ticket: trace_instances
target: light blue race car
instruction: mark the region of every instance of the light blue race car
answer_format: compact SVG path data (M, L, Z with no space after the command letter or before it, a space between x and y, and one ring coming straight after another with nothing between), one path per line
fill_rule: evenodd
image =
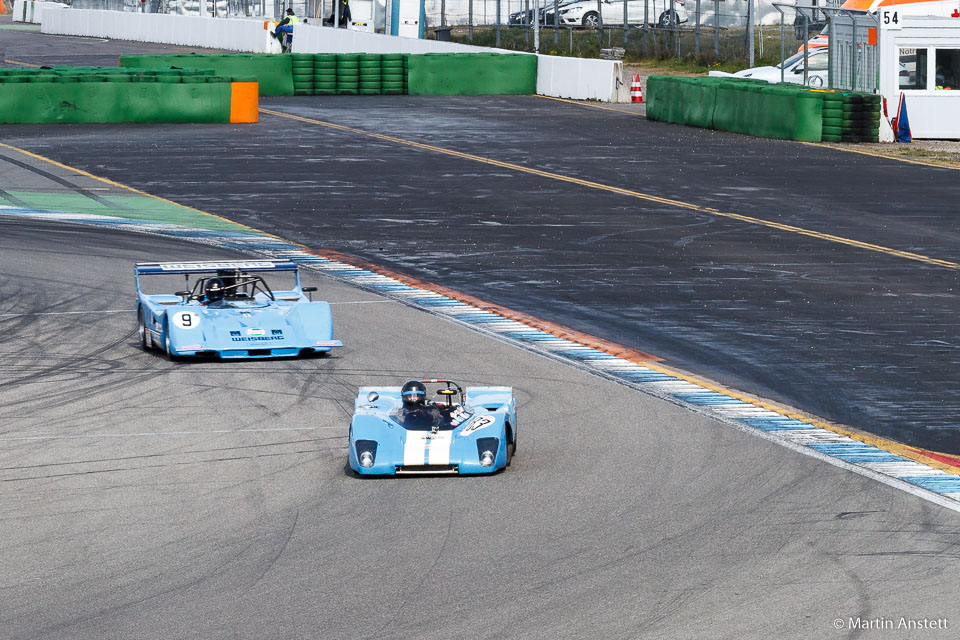
M516 448L517 430L516 404L510 387L472 387L465 390L456 382L440 379L410 380L401 387L361 387L356 400L349 436L349 466L359 475L442 474L490 474L509 466ZM427 396L426 384L437 384L439 400L432 402Z
M172 358L184 356L206 356L226 358L260 358L322 354L342 345L341 341L333 339L332 319L329 304L323 301L313 302L305 295L316 291L316 287L301 287L298 266L290 261L251 260L231 262L144 263L135 265L138 329L141 345L145 350L160 349ZM182 280L181 287L171 282L171 277Z

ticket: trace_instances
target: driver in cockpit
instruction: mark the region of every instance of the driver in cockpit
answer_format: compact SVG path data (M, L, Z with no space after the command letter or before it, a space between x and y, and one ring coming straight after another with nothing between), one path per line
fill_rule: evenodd
M208 305L213 303L222 301L224 297L224 293L225 289L223 280L219 278L209 278L204 286L204 296L200 304Z
M405 426L427 429L435 427L439 428L443 421L443 415L436 405L427 401L427 391L425 385L417 380L411 380L404 384L401 390L401 396L403 404L400 413L401 420Z

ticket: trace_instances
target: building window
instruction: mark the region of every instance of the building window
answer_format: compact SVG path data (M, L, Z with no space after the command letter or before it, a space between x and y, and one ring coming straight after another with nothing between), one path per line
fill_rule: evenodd
M899 58L899 88L903 90L925 90L927 87L927 65L928 49L915 49L901 48Z
M936 77L935 88L939 90L956 90L960 89L960 49L936 49Z

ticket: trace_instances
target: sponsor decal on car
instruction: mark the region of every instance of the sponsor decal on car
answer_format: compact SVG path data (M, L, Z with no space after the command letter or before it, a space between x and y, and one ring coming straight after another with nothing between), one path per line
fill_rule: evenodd
M250 328L246 330L248 336L263 336L266 332L260 328Z
M275 267L274 262L264 261L251 261L247 262L205 262L183 263L161 263L157 265L161 270L168 271L187 270L210 269L238 269L242 270L246 269L250 270L259 269L271 269Z
M461 433L461 435L467 435L496 423L496 418L489 415L484 415L478 417L465 428Z

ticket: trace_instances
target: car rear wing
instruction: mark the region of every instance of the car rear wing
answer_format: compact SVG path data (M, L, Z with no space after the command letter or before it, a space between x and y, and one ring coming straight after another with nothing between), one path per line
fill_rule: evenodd
M143 263L135 264L135 275L170 274L186 274L215 273L226 270L234 271L253 272L298 271L297 265L290 261L250 260L252 261L192 262Z

